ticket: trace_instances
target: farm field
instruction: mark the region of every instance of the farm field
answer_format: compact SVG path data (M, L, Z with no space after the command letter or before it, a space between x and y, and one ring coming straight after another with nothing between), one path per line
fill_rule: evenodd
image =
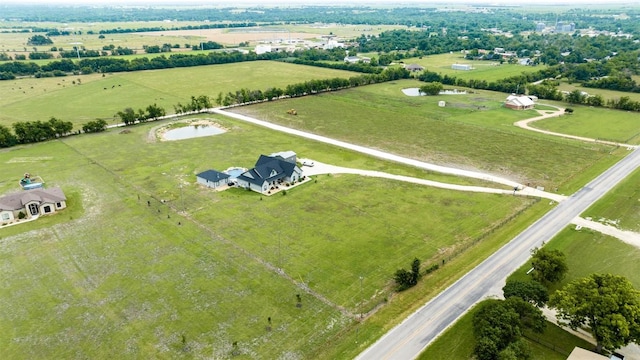
M383 31L397 29L406 29L406 26L384 25L371 26L367 25L331 24L267 26L240 28L178 30L185 26L197 26L212 23L177 21L173 21L169 23L161 21L149 21L151 22L77 23L64 24L44 22L40 23L24 23L0 22L0 29L11 29L16 26L66 29L83 33L66 36L51 36L52 44L44 46L35 46L27 45L28 40L32 33L0 33L0 51L12 56L16 54L22 54L27 55L34 50L48 52L53 46L67 50L73 50L74 43L80 43L86 50L102 50L104 46L112 45L129 48L135 50L140 54L144 53L143 45L150 46L168 44L179 45L179 48L173 48L172 52L192 51L186 45L192 46L207 41L214 41L226 46L237 46L242 42L248 42L252 47L261 41L270 40L278 40L301 39L313 41L320 41L322 36L331 34L343 38L350 39L363 35L376 35ZM164 31L120 33L103 34L104 38L100 38L100 30L151 28L163 27L169 29ZM33 62L41 64L52 60L41 60Z
M412 185L346 176L321 176L315 181L270 198L238 189L220 193L194 186L195 173L211 168L250 166L260 153L293 149L308 157L336 160L346 167L371 162L361 156L225 119L214 119L231 131L218 136L171 142L150 141L148 133L157 123L93 134L0 151L3 170L0 188L4 193L16 188L16 181L26 170L44 177L49 186L61 186L69 195L69 207L81 206L82 212L64 212L42 220L52 227L42 227L40 221L0 229L0 266L2 287L9 290L0 294L0 345L9 357L105 357L115 353L130 357L210 356L224 358L237 353L238 358L311 357L327 343L355 330L354 314L369 311L389 297L392 273L418 255L426 264L462 251L489 231L511 226L503 220L522 212L516 219L526 218L533 200L517 197L451 192ZM387 171L400 166L373 161L376 168ZM301 294L301 307L297 307L296 294ZM310 294L301 289L302 284L312 289ZM398 216L405 213L417 214L410 218Z
M640 119L637 114L631 112L602 108L596 108L585 106L571 106L575 110L572 115L552 118L534 122L532 126L542 129L562 133L604 140L613 141L630 144L640 144Z
M3 108L0 118L0 124L7 126L17 121L48 120L51 116L67 121L73 122L76 129L80 128L83 123L100 117L112 124L121 120L113 115L129 106L135 110L155 103L166 109L167 113L174 113L173 106L179 103L188 103L191 96L207 95L214 100L220 92L225 93L247 87L264 90L273 86L284 87L289 84L313 79L354 76L353 72L282 63L273 61L257 61L230 64L107 74L103 77L99 74L38 79L30 78L0 82L0 104Z
M443 95L432 97L410 97L402 93L402 88L419 87L421 83L413 80L404 80L314 96L254 105L232 109L234 111L288 126L429 162L475 169L511 178L525 184L538 185L564 193L573 192L588 179L575 177L588 172L593 168L602 169L599 164L611 164L625 154L621 150L609 155L614 148L597 144L587 144L533 133L513 126L514 121L537 115L534 111L517 112L502 107L503 94L486 91L478 91L473 94L461 95ZM293 108L298 112L296 116L288 115L287 110ZM448 103L445 108L438 107L439 99Z
M449 53L447 54L442 54L425 56L421 58L410 58L402 60L406 64L418 64L424 67L425 70L456 77L467 80L472 79L486 80L488 82L537 71L544 69L546 65L532 66L526 66L515 64L508 64L506 63L500 64L496 61L465 60L463 53ZM451 69L451 65L456 63L473 65L474 69L468 71Z

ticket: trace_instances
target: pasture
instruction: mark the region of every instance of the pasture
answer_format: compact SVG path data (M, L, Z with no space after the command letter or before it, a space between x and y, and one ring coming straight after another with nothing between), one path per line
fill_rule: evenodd
M562 133L629 144L640 144L640 118L637 113L604 108L595 108L586 106L574 105L564 105L570 106L574 109L574 113L570 115L547 119L535 122L532 126L542 129Z
M514 179L522 183L543 186L549 189L558 188L559 193L571 193L587 181L581 174L597 175L590 170L602 171L601 164L611 165L624 151L614 151L613 147L560 139L530 132L513 126L514 121L538 115L535 111L515 111L501 107L505 95L488 91L476 91L472 94L412 97L404 95L400 89L420 86L420 82L409 79L313 96L259 104L233 109L233 111L250 115L287 126L308 131L434 163L476 169ZM297 116L288 115L286 110L296 108ZM437 106L440 100L447 101L447 106L443 108Z
M284 87L289 84L313 79L354 76L353 72L282 63L271 61L257 61L228 64L124 73L98 74L39 79L29 78L0 82L0 104L3 108L0 118L0 124L8 126L17 121L48 120L51 116L67 121L72 121L76 130L85 122L98 118L106 119L110 124L120 121L114 115L128 106L136 110L155 103L166 109L168 113L174 113L173 106L180 102L184 104L189 102L191 96L208 95L213 102L220 92L225 93L243 88L264 90L270 87Z
M322 176L283 195L268 197L237 189L219 193L195 186L195 173L208 169L252 165L259 154L292 148L304 156L354 167L368 163L373 170L393 171L402 168L326 146L214 116L230 132L212 137L170 142L149 142L149 132L157 123L121 129L0 151L3 168L0 189L5 192L17 189L16 179L26 170L44 177L49 186L61 186L69 195L69 207L80 206L80 211L63 212L43 220L51 227L42 227L40 221L0 229L0 272L4 291L0 296L0 345L9 357L78 357L101 358L116 354L126 357L186 357L309 358L325 350L326 342L360 333L355 326L355 314L369 312L391 296L391 277L397 267L407 267L416 255L428 264L464 251L487 233L511 227L505 219L524 211L516 220L527 219L532 200L518 197L451 192L382 180L344 176ZM297 306L296 295L301 295L301 307Z
M489 82L540 70L545 68L545 65L533 66L526 66L506 63L501 64L497 61L471 60L466 60L463 53L457 52L442 54L425 56L421 58L410 58L401 60L406 64L418 64L424 67L428 71L439 73L442 75L448 75L467 80L471 79L482 80ZM466 64L474 66L472 70L455 70L451 68L451 64Z

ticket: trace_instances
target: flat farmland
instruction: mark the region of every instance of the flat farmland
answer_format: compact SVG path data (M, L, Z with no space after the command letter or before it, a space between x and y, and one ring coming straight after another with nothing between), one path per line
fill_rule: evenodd
M597 139L619 142L629 144L640 144L640 118L637 113L603 108L598 108L576 105L569 105L575 110L573 114L554 118L547 119L535 122L532 126L542 129L562 133L575 135Z
M288 84L314 79L355 76L352 72L267 61L256 61L230 64L107 74L103 77L97 74L41 79L20 79L0 82L0 106L4 107L0 115L0 124L8 126L17 121L48 120L51 116L67 121L73 122L76 129L83 123L98 118L106 119L110 123L117 120L113 116L128 106L136 110L155 103L172 113L174 104L180 103L188 103L191 96L207 95L214 100L220 92L227 93L241 88L260 89L264 90L269 87L284 87Z
M229 166L250 166L260 153L291 149L313 158L342 159L343 166L366 163L357 153L346 156L342 150L220 118L212 118L230 131L213 137L171 142L149 141L149 132L158 124L150 124L60 140L0 151L3 168L0 188L4 193L17 187L16 181L25 170L44 177L49 186L60 186L69 194L69 211L24 225L0 228L0 280L5 291L0 294L0 345L7 356L36 358L69 357L102 358L116 354L129 358L167 357L310 358L323 351L327 341L336 342L346 334L357 333L355 314L369 311L390 297L392 272L419 256L426 264L462 252L488 232L510 227L508 219L522 211L525 219L533 200L519 197L452 192L376 179L361 179L351 176L322 176L283 195L268 197L238 189L218 193L195 185L195 173L211 168L223 169ZM398 165L375 162L377 168L400 169ZM301 306L297 306L297 295L301 295Z
M525 66L517 64L511 64L505 63L501 64L497 61L466 60L463 53L451 53L425 56L421 58L411 58L402 60L406 64L418 64L424 67L426 70L467 80L471 79L482 80L489 82L498 80L527 73L535 72L545 68L545 65L533 66ZM473 70L455 70L451 68L451 64L467 64L473 66Z
M605 100L614 99L618 99L621 97L627 97L634 101L640 101L640 94L632 92L623 92L605 89L583 87L578 84L570 84L565 82L561 82L558 89L562 91L568 91L579 90L587 93L591 95L601 95ZM639 80L634 80L637 82Z
M502 107L504 94L482 91L464 95L443 95L432 97L410 97L402 93L402 88L419 87L421 82L405 80L314 96L236 108L232 111L253 116L283 125L358 144L388 151L424 161L475 169L511 178L525 184L537 185L563 192L574 191L588 179L580 179L576 182L574 178L594 169L598 172L621 156L623 152L609 154L614 148L599 144L589 144L536 134L514 127L513 123L520 119L536 116L537 112L531 111L519 112ZM288 115L286 110L296 108L297 116ZM447 101L447 106L443 108L437 105L440 100Z

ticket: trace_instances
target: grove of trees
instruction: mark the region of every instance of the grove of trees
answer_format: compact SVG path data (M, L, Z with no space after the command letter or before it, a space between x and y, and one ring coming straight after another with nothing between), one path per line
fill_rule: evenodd
M613 351L632 342L640 342L640 292L633 287L629 280L621 276L608 274L591 274L590 276L572 281L561 290L556 291L550 298L549 305L557 309L559 318L573 329L580 327L587 327L597 341L596 350L601 353L604 349Z

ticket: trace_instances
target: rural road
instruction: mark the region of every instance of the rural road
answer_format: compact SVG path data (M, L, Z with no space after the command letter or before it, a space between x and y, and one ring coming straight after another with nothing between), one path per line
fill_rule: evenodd
M476 303L489 296L499 296L507 276L526 262L530 257L530 250L553 238L556 234L568 225L592 204L640 166L640 149L635 149L629 155L568 198L459 280L426 304L359 355L356 359L412 359L418 356L425 347Z

